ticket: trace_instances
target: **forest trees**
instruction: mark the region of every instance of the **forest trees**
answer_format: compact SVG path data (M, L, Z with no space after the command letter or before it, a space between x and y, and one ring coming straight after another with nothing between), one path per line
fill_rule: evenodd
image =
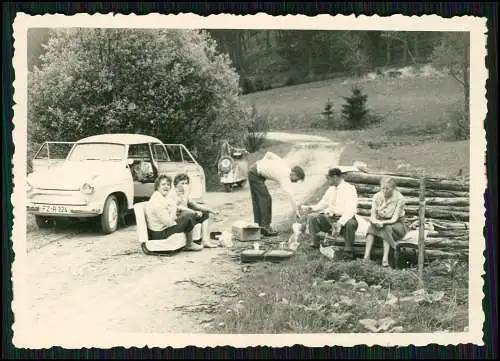
M199 162L206 165L215 158L218 149L218 140L225 139L231 142L240 143L247 130L250 110L239 98L238 75L232 67L227 55L218 53L215 43L206 32L191 30L161 30L72 28L51 30L49 41L37 67L29 73L28 84L29 107L28 114L28 137L30 146L48 140L74 141L87 136L102 133L141 133L156 136L164 142L183 143L189 148L203 149Z
M381 67L401 67L426 63L436 58L436 54L445 54L449 50L456 47L451 39L458 34L441 32L395 31L336 31L314 30L272 30L228 29L211 29L206 30L216 42L218 52L228 54L236 71L240 76L240 84L246 93L263 90L278 86L298 84L307 81L321 80L340 74L360 75L368 71L373 71ZM31 70L33 64L39 64L36 59L40 52L39 42L46 42L48 29L37 29L33 35L28 34L28 42L35 44L29 48L28 55ZM458 54L453 52L452 59Z
M469 57L470 49L470 37L469 33L463 32L451 32L443 34L443 35L434 49L432 56L433 63L436 67L447 70L449 75L455 79L462 88L464 93L464 110L468 115L469 109L469 79L470 61Z
M462 88L463 94L463 105L462 109L451 111L453 126L452 132L455 139L468 139L470 127L470 109L469 109L470 95L470 36L468 32L451 32L443 34L433 51L432 58L434 65L438 68L446 70L451 77L456 80L457 84Z

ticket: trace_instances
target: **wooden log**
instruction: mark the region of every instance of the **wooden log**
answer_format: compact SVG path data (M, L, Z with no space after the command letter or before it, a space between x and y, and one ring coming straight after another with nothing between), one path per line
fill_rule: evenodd
M427 238L425 242L425 244L426 248L431 249L439 249L443 248L448 249L468 249L469 247L469 241L467 240L458 240L443 238Z
M401 177L416 178L416 179L420 177L420 174L402 173L385 172L367 171L368 173L383 176L391 176ZM463 181L466 179L462 176L450 177L445 177L441 176L443 177L426 177L426 179L433 180L450 180ZM350 170L353 171L357 171L354 169Z
M425 255L426 259L434 259L449 258L468 259L469 253L468 251L464 250L462 251L448 252L440 250L426 250Z
M426 205L429 206L454 207L463 207L463 209L469 209L469 198L463 197L444 198L440 197L431 197L426 199ZM418 198L412 197L405 197L406 205L418 205L419 202ZM358 204L365 204L367 203L371 205L372 201L373 201L373 197L358 197Z
M453 212L458 212L469 213L469 207L451 206L429 205L428 207L426 204L426 208L432 210L446 212L446 211ZM362 198L358 200L358 205L357 203L358 208L365 209L371 209L372 203L371 201L366 199L367 198ZM412 210L418 209L418 206L412 205L410 205L405 208L405 210Z
M468 231L460 230L452 230L448 231L435 231L434 233L430 232L427 235L428 238L448 238L450 239L463 238L465 239L469 237L469 233Z
M441 220L433 219L432 222L435 230L451 231L452 230L469 230L470 228L468 222L454 222Z
M467 182L445 179L438 179L434 178L432 179L426 180L426 188L432 189L458 191L465 192L469 192L469 185ZM359 172L349 172L344 174L344 178L347 182L354 183L362 183L375 185L379 185L381 180L384 176L384 175ZM392 176L398 187L418 188L420 184L418 178L396 176Z
M459 252L448 252L440 250L424 250L424 260L428 262L433 260L440 259L452 259L467 260L469 256L468 252L464 250ZM381 257L383 252L382 248L373 248L371 254L372 259ZM362 257L364 254L364 248L359 248L355 247L353 250L354 254L358 257ZM338 249L341 250L341 248Z
M463 212L453 212L445 210L437 209L425 209L425 215L427 218L431 218L439 220L444 220L465 221L469 221L469 213ZM370 216L370 209L357 208L357 214L361 216ZM412 208L407 208L404 212L408 215L414 215L418 214L418 209Z
M468 252L469 248L469 241L463 241L455 242L451 240L445 239L432 240L426 239L424 245L426 251L431 251L433 250L441 252L446 252L451 254ZM334 247L339 250L343 249L345 242L341 239L326 241L326 245ZM354 242L353 246L353 250L358 250L360 254L364 251L366 244L366 240L359 239ZM372 249L383 249L383 242L378 240L373 243ZM407 243L405 248L409 248L418 249L418 240L414 240L414 242Z
M430 197L453 198L453 197L469 199L469 192L460 191L428 189L426 192ZM371 197L376 193L380 191L380 185L367 184L363 183L349 182L354 185L359 195L365 195ZM402 194L407 197L418 197L419 190L416 188L411 188L398 186L397 189Z

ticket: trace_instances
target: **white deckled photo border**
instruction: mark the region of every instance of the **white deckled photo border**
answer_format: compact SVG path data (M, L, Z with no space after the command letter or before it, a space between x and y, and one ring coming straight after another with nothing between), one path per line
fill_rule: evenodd
M193 14L164 15L76 14L71 16L52 14L32 16L18 12L13 23L14 49L13 66L15 72L14 93L13 139L15 146L13 157L13 193L11 197L14 217L12 237L15 258L12 266L14 330L13 344L19 348L48 348L55 346L70 348L95 347L100 348L121 347L183 347L187 346L210 347L230 345L234 347L261 346L284 347L298 344L310 347L333 346L379 345L384 346L424 346L429 344L450 345L470 343L483 346L483 325L485 316L482 305L484 294L483 290L484 258L485 245L483 232L485 225L484 193L487 187L486 168L486 134L483 125L487 113L486 86L488 71L485 65L486 47L486 19L472 16L445 18L436 15L414 16L393 15L388 17L368 16L319 15L312 17L301 15L273 16L262 13L242 16L223 14L203 17ZM469 327L467 332L454 333L318 334L224 334L149 334L104 333L60 334L32 335L28 321L24 318L26 307L26 210L27 100L27 29L44 27L48 28L65 27L142 28L233 28L256 29L370 30L419 31L470 31L470 186L470 214L469 293Z

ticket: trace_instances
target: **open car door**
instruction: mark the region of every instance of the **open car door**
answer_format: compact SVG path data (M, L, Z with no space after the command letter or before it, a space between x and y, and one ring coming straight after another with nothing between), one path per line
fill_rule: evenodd
M173 178L180 173L184 173L188 175L190 179L190 196L195 200L202 201L206 191L205 176L204 170L198 163L194 157L184 145L180 144L163 144L157 143L152 145L153 154L156 165L157 164L159 173L165 173Z
M35 155L32 161L32 167L33 171L42 169L61 165L66 159L75 142L44 142Z

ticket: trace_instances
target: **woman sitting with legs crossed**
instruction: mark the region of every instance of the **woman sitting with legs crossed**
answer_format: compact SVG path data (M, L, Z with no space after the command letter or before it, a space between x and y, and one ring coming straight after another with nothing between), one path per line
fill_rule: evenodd
M210 213L214 214L218 214L218 212L194 201L189 195L189 189L190 179L188 175L183 173L180 173L174 177L174 187L170 192L168 196L172 203L176 204L178 214L190 214L195 216L195 224L201 224L202 239L201 241L202 247L211 248L218 247L210 241L209 230L209 221Z
M387 267L389 264L388 259L390 247L395 248L396 242L402 239L406 235L409 230L405 222L405 198L400 192L396 190L396 183L392 178L386 177L381 180L381 190L375 194L372 203L369 229L367 230L366 245L364 259L369 260L373 243L376 237L383 239L383 255L382 266Z
M200 251L202 247L194 243L192 237L192 231L196 223L194 214L186 214L176 215L176 205L167 198L171 189L172 181L171 177L161 173L155 181L155 190L145 207L145 213L148 230L148 238L152 240L158 240L165 239L177 233L185 233L187 242L184 250L193 251ZM151 253L143 242L141 246L146 255Z

